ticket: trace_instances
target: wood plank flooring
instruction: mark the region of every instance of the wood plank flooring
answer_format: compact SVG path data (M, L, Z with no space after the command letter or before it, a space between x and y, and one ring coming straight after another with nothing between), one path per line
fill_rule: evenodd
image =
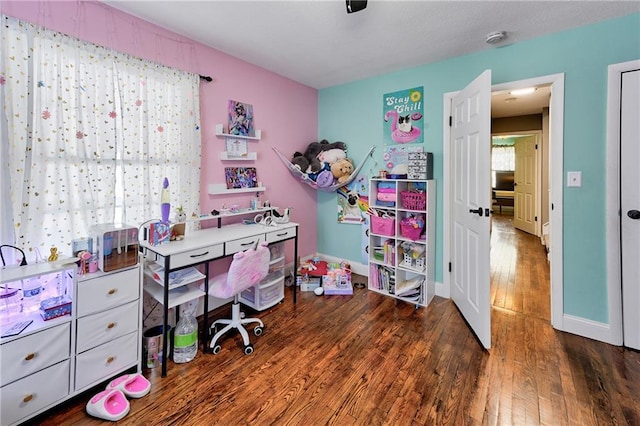
M256 352L248 357L242 353L240 335L233 335L222 341L222 351L217 355L199 353L195 360L186 364L169 364L168 377L161 378L159 368L144 371L152 383L151 393L140 400L131 400L131 411L118 425L540 425L640 425L640 353L553 330L549 322L549 277L544 250L537 238L513 230L496 214L492 235L492 333L493 349L484 352L451 300L436 297L428 307L419 309L363 289L354 289L354 296L316 296L312 293L300 293L297 305L292 304L290 287L283 303L258 315L266 324L265 335L252 338ZM84 406L95 390L65 403L30 423L45 425L99 425L105 422L86 416ZM227 309L215 313L227 317Z

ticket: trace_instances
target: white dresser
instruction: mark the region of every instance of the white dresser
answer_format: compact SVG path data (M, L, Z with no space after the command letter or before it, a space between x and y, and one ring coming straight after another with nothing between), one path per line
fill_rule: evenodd
M99 272L76 277L74 264L69 265L44 263L8 269L0 271L0 283L5 288L15 287L30 279L42 280L45 294L48 286L56 287L56 294L63 294L71 300L71 313L44 322L39 311L20 313L4 311L3 331L7 328L7 322L32 320L31 324L18 335L0 338L0 425L19 424L76 395L133 367L140 371L141 351L141 275L139 265L107 273Z

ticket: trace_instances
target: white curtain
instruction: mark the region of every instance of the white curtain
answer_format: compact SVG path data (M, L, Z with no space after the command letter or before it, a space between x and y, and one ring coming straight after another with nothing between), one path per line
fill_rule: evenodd
M48 253L51 245L70 256L71 239L89 236L92 224L121 223L137 226L147 220L160 217L160 191L165 177L169 178L172 208L182 204L186 212L199 212L201 138L198 88L199 76L129 56L12 18L3 16L0 65L0 95L3 108L2 154L2 193L8 192L10 200L2 200L2 243L14 243L28 252L38 248Z
M509 171L515 170L515 146L494 146L492 149L492 170Z

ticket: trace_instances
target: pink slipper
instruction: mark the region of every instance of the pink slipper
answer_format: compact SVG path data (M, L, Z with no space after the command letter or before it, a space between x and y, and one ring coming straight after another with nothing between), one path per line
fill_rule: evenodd
M99 393L92 397L87 404L86 409L87 413L92 416L106 420L117 421L121 419L129 413L130 405L122 391L117 389L113 390L106 390Z
M116 389L121 390L128 398L141 398L149 393L151 385L149 381L141 374L126 374L111 381L106 388L107 390Z

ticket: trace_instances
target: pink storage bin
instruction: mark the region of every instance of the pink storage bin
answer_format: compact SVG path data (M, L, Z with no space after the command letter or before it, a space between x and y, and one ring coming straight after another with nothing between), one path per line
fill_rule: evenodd
M376 216L371 216L371 228L373 233L375 234L387 236L394 236L395 232L395 219Z

